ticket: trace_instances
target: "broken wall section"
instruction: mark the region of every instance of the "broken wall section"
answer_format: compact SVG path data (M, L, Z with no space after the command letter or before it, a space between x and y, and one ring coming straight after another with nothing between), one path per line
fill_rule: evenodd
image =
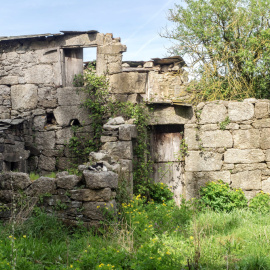
M111 118L107 123L103 125L103 129L101 138L102 146L100 152L94 152L90 153L90 161L89 165L94 162L103 166L105 170L111 170L118 173L120 185L125 186L127 193L132 196L133 192L133 165L135 157L133 153L133 150L136 144L136 139L138 135L136 125L134 125L132 119L126 121L121 117L117 117L115 118Z
M185 64L178 56L161 59L157 58L147 62L141 61L124 61L122 67L122 72L110 76L111 93L114 95L115 99L125 102L138 103L144 101L148 103L166 103L171 104L175 101L186 102L190 100L190 96L186 89L188 81L188 74L183 68Z
M227 183L233 188L242 188L248 199L252 198L261 190L265 192L270 192L270 106L270 100L265 100L247 99L242 102L232 101L217 101L201 103L194 108L197 118L197 123L185 124L185 141L188 147L188 153L185 159L185 194L188 199L198 196L199 188L209 181L215 181L220 179Z
M81 51L86 47L97 47L97 74L111 74L122 71L122 52L126 50L125 46L120 43L120 39L114 39L111 34L101 34L96 31L87 32L64 32L64 34L27 36L22 37L0 38L0 119L12 119L19 118L28 120L29 127L25 134L25 141L40 151L41 155L33 157L29 163L31 170L38 170L44 173L57 170L63 170L69 167L70 153L63 147L73 135L72 126L75 122L80 127L80 135L90 139L92 135L91 121L87 109L79 107L86 94L78 92L78 88L70 86L71 76L83 68L83 61Z
M0 174L0 219L4 220L8 220L12 217L14 204L16 205L16 214L18 219L26 220L37 205L47 213L53 213L67 225L74 226L83 223L85 227L97 226L105 219L106 215L113 215L116 211L116 203L114 199L116 195L116 190L118 183L118 175L110 171L106 172L96 172L84 169L82 178L75 175L68 175L68 172L61 172L56 175L56 178L42 177L32 182L28 174L12 172Z

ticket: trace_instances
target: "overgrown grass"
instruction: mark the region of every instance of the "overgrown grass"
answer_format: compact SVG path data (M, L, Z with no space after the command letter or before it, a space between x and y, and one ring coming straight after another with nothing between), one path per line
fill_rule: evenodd
M0 269L119 269L147 269L151 270L158 269L246 269L270 269L270 216L246 209L236 209L230 212L215 212L211 210L198 211L195 206L187 202L183 201L181 208L176 207L172 201L160 203L148 202L138 196L126 204L122 204L122 210L118 214L118 220L112 220L105 223L96 231L87 231L81 228L71 231L64 226L53 216L49 216L39 211L22 225L17 225L14 230L10 225L0 225Z

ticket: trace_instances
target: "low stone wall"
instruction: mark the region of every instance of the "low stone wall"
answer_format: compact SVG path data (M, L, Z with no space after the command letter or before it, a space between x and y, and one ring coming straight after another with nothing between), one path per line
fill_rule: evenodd
M0 219L7 220L13 216L17 216L24 219L29 215L35 206L40 206L46 213L53 213L65 223L72 226L82 222L86 226L97 226L107 213L115 213L116 207L115 197L118 184L118 175L110 171L93 171L84 167L82 178L75 175L68 175L68 172L61 172L56 175L56 178L42 177L32 182L27 173L8 172L0 175Z
M185 142L188 148L187 155L185 159L185 191L187 199L197 196L199 188L208 181L214 181L220 179L229 184L234 188L242 188L248 198L252 197L261 190L265 192L270 192L270 104L270 100L265 100L247 99L242 102L230 101L220 101L201 103L194 109L197 120L185 125Z

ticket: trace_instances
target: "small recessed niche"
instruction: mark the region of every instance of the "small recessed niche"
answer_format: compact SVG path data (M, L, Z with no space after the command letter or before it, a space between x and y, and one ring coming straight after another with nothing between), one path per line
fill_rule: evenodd
M70 126L75 126L80 127L81 125L78 119L73 119L71 120L70 121Z
M47 124L55 125L56 124L56 120L54 115L53 112L48 112L46 115L47 120Z
M18 171L20 167L19 164L20 166L19 162L9 162L5 161L5 170L8 171Z

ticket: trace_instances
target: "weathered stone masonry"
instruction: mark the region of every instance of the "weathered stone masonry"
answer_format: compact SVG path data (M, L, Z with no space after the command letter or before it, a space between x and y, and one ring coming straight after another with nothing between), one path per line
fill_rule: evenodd
M200 103L196 108L198 118L196 122L185 125L185 137L188 148L188 155L185 161L185 185L186 197L189 199L197 195L199 187L208 181L215 181L219 178L234 188L242 188L248 199L254 197L256 193L261 190L265 192L270 192L270 119L269 100L263 100L247 99L242 102L230 101L218 101L214 102ZM227 121L222 130L220 123Z
M32 182L26 173L9 172L1 174L0 189L0 219L7 220L15 216L23 219L27 218L35 206L40 206L46 213L55 213L58 218L68 225L74 226L83 222L85 226L97 226L104 218L107 212L115 213L116 207L116 203L114 199L116 195L116 190L118 183L118 175L110 171L91 171L86 168L83 171L83 176L79 177L75 175L68 175L68 172L57 173L56 178L42 177ZM16 204L16 208L14 208L14 201Z
M86 31L84 32L64 32L60 34L51 34L0 38L0 119L23 119L28 121L28 127L24 131L24 140L38 150L37 154L27 161L29 167L33 170L38 170L44 173L51 171L67 169L68 165L69 155L68 151L60 151L73 135L71 129L74 122L84 127L80 129L81 135L89 138L92 136L91 121L87 111L79 106L85 97L83 93L77 94L77 89L72 86L74 75L82 73L83 69L83 47L97 47L97 73L110 75L122 71L122 54L127 48L120 43L120 39L114 39L111 34L101 34L96 31Z
M74 75L82 72L82 47L97 47L97 74L106 74L110 82L110 91L115 99L137 103L144 101L152 106L153 110L149 124L152 130L151 145L151 153L154 160L154 180L164 182L173 188L176 199L179 203L179 193L189 199L197 195L199 187L207 181L222 179L233 187L241 187L249 198L255 195L259 190L270 191L270 118L269 101L249 99L242 102L226 101L218 101L203 103L193 107L188 103L190 97L186 90L188 82L187 74L184 70L185 62L179 57L157 58L147 62L139 61L122 62L122 54L127 48L120 43L120 38L113 38L111 34L101 34L96 31L76 32L67 31L60 34L50 34L20 37L0 38L0 118L0 130L3 134L0 149L3 170L8 170L17 166L22 170L39 170L43 173L66 169L69 165L69 152L63 147L72 135L72 124L78 122L83 126L82 133L90 138L92 136L91 121L86 111L79 106L84 97L82 93L78 95L76 89L71 85ZM131 135L133 128L127 123L104 126L102 154L108 153L114 160L111 165L127 168L128 178L132 185L132 149L135 136ZM17 127L17 121L25 120L18 131L10 130L12 123L7 129L1 123L13 120ZM184 138L188 151L184 163L177 158ZM23 154L12 155L16 145L20 145ZM168 161L172 165L166 174L160 172L165 172Z

